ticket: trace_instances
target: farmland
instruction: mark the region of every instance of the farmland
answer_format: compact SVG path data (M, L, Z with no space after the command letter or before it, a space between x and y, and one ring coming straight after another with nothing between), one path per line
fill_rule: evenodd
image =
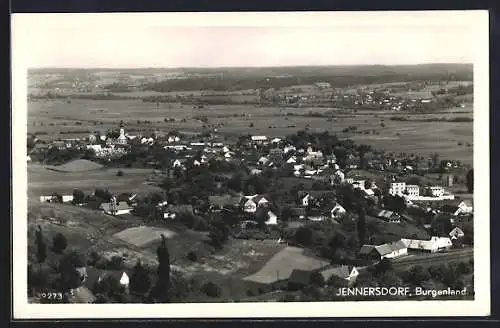
M41 195L50 195L55 192L63 194L71 194L76 187L87 193L92 192L97 188L102 188L111 190L114 192L129 192L132 185L137 192L146 192L159 190L158 187L149 184L146 180L152 173L152 169L136 169L128 168L120 169L125 175L117 177L118 169L106 168L91 171L69 172L62 172L47 169L45 165L42 165L33 163L28 165L28 196L37 198Z
M253 105L216 105L201 109L177 103L162 103L158 108L152 103L145 103L139 100L86 100L76 99L69 104L63 101L42 101L29 103L28 132L36 133L43 130L43 134L38 134L41 139L80 137L85 137L92 132L115 128L122 119L130 133L150 133L157 129L196 132L210 131L209 126L216 127L221 134L236 135L249 133L266 135L271 137L287 135L306 129L312 132L321 132L325 131L382 149L398 152L414 153L424 156L437 152L448 158L454 158L468 164L472 164L472 148L465 145L473 143L473 122L443 122L438 119L450 119L460 117L472 119L472 109L461 109L460 113L452 113L445 111L441 113L405 115L406 121L390 121L395 112L349 112L327 108L298 108L260 107ZM351 126L357 126L357 133L343 133L344 129ZM316 113L327 116L318 118L307 114ZM205 123L198 120L199 115L209 119ZM147 120L152 122L146 125L137 121ZM175 121L165 122L165 118L174 118ZM437 121L423 121L434 119ZM418 122L412 120L423 120Z

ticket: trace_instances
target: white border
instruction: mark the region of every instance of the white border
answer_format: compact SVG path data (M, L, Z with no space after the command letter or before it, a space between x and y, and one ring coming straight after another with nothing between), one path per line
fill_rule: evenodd
M489 24L487 11L436 11L432 12L340 12L334 13L321 12L283 13L185 13L111 14L12 14L12 83L13 107L12 111L13 243L13 319L112 318L187 318L198 317L209 318L232 317L356 317L461 316L488 316L490 311L489 174ZM135 24L159 26L285 26L352 25L353 19L365 26L396 24L402 22L408 25L422 26L429 22L444 26L468 24L476 33L475 44L469 45L477 51L474 63L474 148L475 188L474 201L476 216L474 232L475 250L475 301L407 301L284 303L167 304L138 304L62 305L28 304L26 292L27 270L27 198L26 137L27 107L26 94L27 90L26 59L29 54L29 44L23 43L29 30L22 28L39 24L59 26L81 26L82 20L91 15L93 25L109 26L118 19L134 20Z

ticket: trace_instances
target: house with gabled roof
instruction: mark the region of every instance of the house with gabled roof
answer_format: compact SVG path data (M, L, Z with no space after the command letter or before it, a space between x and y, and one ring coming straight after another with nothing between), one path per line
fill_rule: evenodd
M381 260L381 259L385 258L389 259L396 258L407 255L408 253L408 248L403 241L400 240L395 242L387 243L376 246L377 245L363 245L358 253L359 257L364 258Z
M400 215L392 211L386 210L380 210L376 215L376 217L383 220L387 222L394 223L399 223L401 222L401 218Z
M325 269L320 272L323 277L325 282L333 280L332 278L337 278L345 281L348 285L352 285L356 280L359 274L358 270L355 266L347 265L342 265L340 266L336 266Z
M407 239L401 239L406 245L409 251L414 251L435 253L436 252L448 250L453 246L451 239L447 237L440 237L434 236L429 240Z
M255 213L258 207L265 206L269 205L269 201L265 196L256 194L257 195L245 196L240 201L241 207L245 213Z
M465 234L464 234L463 230L458 227L456 227L452 229L449 234L450 238L452 241L460 238L463 238Z

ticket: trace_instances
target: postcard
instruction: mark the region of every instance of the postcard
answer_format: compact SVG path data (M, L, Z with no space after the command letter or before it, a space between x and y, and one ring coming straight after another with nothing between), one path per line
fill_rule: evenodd
M489 31L488 11L188 13L12 14L12 34L13 302L14 319L109 318L219 318L485 316L490 314L489 183Z

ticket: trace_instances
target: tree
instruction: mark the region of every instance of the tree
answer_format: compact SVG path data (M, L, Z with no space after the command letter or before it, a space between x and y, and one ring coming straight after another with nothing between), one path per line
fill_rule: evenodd
M311 228L307 227L301 227L299 228L298 228L295 234L295 239L299 244L306 245L311 245L313 241L313 232Z
M73 199L72 203L75 204L82 204L85 200L85 194L82 190L76 189L73 192Z
M166 243L166 238L162 233L161 236L162 240L160 245L157 249L157 257L159 262L157 271L158 277L157 283L154 289L154 296L160 301L164 302L168 300L168 295L170 284L170 258L168 249Z
M431 156L432 163L432 167L435 168L438 166L439 162L439 154L437 153L433 153Z
M53 237L53 248L52 248L54 252L60 254L66 249L67 245L67 240L65 236L63 234L59 233L57 235Z
M283 222L287 222L288 221L292 218L293 212L293 211L289 206L285 206L281 211L281 217L280 217Z
M208 282L204 284L201 289L205 294L211 297L219 297L222 293L222 291L220 287L214 283L212 282Z
M466 177L466 181L467 189L469 193L472 193L474 188L473 170L474 169L470 169L467 173Z
M144 294L148 292L151 286L151 280L147 271L141 264L140 260L138 260L130 279L130 290L135 293L140 294Z
M40 268L41 268L41 264L46 260L47 255L46 248L47 248L45 243L43 239L43 235L41 226L38 226L38 228L36 232L36 240L37 252L36 254L38 263L40 264Z
M361 245L365 244L366 228L366 219L365 217L366 213L365 209L361 206L359 206L358 209L358 217L357 226L358 238Z
M83 256L75 251L72 251L62 257L60 261L58 270L60 274L59 280L60 288L65 291L76 288L81 285L82 281L82 277L76 268L81 268L85 266L85 260Z
M317 287L321 287L325 285L325 281L323 276L320 272L316 271L315 271L311 273L310 278L310 282L312 285Z

